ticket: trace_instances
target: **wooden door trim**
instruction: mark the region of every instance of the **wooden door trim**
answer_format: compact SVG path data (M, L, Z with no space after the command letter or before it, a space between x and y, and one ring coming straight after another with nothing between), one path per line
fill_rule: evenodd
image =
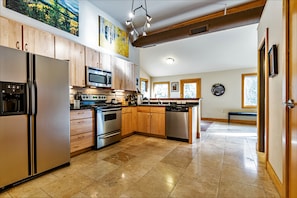
M289 195L289 171L290 173L289 164L289 153L290 147L289 140L290 142L289 131L289 112L287 108L285 108L284 119L285 125L282 134L283 160L282 158L283 168L283 182L282 191L280 192L282 197L288 197ZM285 100L289 99L289 57L289 50L290 34L289 30L290 26L289 23L290 13L289 4L289 0L283 0L283 16L284 28L283 30L284 34L285 55L284 53L285 59L285 64L284 79L283 83L285 84Z

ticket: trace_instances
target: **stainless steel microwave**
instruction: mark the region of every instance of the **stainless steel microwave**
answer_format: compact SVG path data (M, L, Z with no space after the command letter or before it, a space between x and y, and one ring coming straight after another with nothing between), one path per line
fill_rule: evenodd
M102 69L86 66L86 85L89 86L100 87L107 88L111 88L112 84L112 74L110 71L100 70Z

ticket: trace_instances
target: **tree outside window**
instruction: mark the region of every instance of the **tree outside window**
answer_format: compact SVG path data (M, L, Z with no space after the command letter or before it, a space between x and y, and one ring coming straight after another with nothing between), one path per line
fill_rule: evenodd
M154 82L153 85L154 93L154 97L157 98L169 98L169 82Z
M256 108L257 104L257 74L255 73L250 73L248 74L242 74L242 108Z

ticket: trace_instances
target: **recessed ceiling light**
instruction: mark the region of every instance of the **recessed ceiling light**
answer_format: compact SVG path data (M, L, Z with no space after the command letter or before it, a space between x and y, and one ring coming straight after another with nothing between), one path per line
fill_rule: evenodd
M170 57L166 59L166 63L171 65L172 64L173 64L175 60L173 60L175 59Z

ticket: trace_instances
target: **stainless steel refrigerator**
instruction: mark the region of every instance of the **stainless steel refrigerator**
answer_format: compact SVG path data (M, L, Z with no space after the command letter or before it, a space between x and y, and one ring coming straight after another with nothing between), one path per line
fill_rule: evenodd
M28 53L22 51L0 46L0 149L0 190L33 177L39 174L60 166L69 165L70 159L70 122L69 99L69 70L68 61L64 61L50 58Z

